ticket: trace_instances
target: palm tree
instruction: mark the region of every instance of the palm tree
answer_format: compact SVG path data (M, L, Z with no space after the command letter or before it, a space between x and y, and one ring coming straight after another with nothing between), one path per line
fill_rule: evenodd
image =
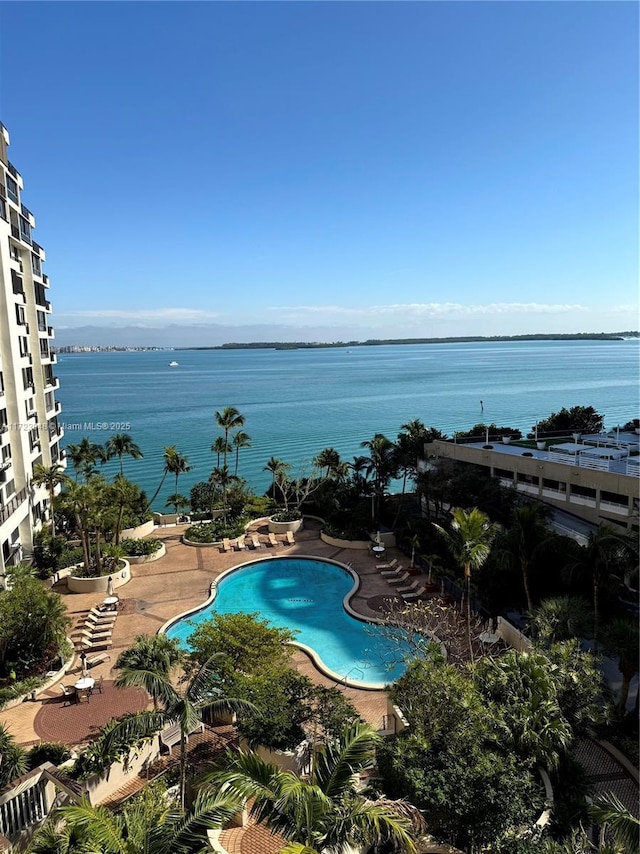
M498 560L502 566L509 568L516 565L521 571L527 604L528 614L532 616L534 608L530 585L530 572L543 557L553 536L546 525L546 510L541 504L526 503L518 507L514 513L512 521L501 542L501 547L497 553Z
M49 498L49 504L51 528L51 535L55 538L55 527L54 504L55 492L58 486L68 482L68 477L65 473L64 469L60 464L56 463L49 467L39 464L34 465L32 483L37 486L44 486L47 490Z
M605 628L602 639L604 648L608 654L616 658L618 662L618 668L622 676L622 680L617 707L620 716L625 716L631 681L639 672L638 652L640 640L639 627L637 621L618 617L611 621ZM637 692L640 694L640 687Z
M613 792L605 792L595 796L589 812L593 820L602 826L603 831L602 836L606 837L611 836L615 844L620 846L619 851L638 851L640 847L640 820L627 809Z
M105 446L104 462L118 456L120 467L120 475L123 476L123 455L131 456L134 459L139 459L143 457L143 453L137 444L134 443L132 437L128 434L125 433L121 434L115 434L108 439Z
M182 693L173 685L169 676L163 676L159 669L145 670L127 667L118 678L122 685L144 688L151 696L156 697L163 707L160 711L143 712L123 720L117 724L105 739L105 751L109 753L113 742L138 737L147 737L167 723L178 724L180 731L180 803L184 808L186 792L186 738L203 720L205 714L218 715L255 710L253 704L247 701L224 696L216 668L224 653L216 653L197 669L193 670L189 679L181 683L184 687Z
M108 488L109 498L113 498L117 506L117 512L114 535L114 541L117 546L120 542L120 537L125 509L135 501L139 494L138 487L121 474L117 474L113 482Z
M165 503L165 506L174 508L174 513L177 514L182 510L184 510L190 507L190 499L184 495L178 493L174 493L169 495Z
M247 448L251 447L251 436L242 430L238 430L234 435L232 441L232 445L235 450L235 462L234 475L237 477L239 460L239 452L241 448Z
M491 546L498 529L496 525L490 522L489 517L477 508L473 508L469 511L455 507L452 511L451 531L448 531L436 523L432 523L444 538L451 552L455 559L463 569L466 586L467 629L470 659L473 664L473 655L471 631L471 581L472 571L476 570L483 566L487 559L491 550Z
M80 538L83 551L83 558L85 567L90 567L89 524L88 520L92 502L92 490L88 484L81 484L76 481L68 482L59 503L73 515L77 532Z
M162 477L159 485L151 499L149 501L147 505L150 509L162 488L168 473L176 474L177 469L179 474L181 470L189 470L187 469L182 469L183 461L186 465L186 460L174 446L167 446L163 448L163 460L164 464ZM176 492L177 490L177 476L176 478Z
M226 459L226 455L232 450L230 443L221 436L215 439L211 447L211 451L217 455L216 467L220 467L220 460L221 456Z
M615 559L619 553L619 538L608 526L603 525L597 531L589 533L587 545L580 548L580 556L567 566L566 575L570 578L580 575L585 575L589 577L592 589L594 649L597 653L599 638L600 608L600 596L603 589L612 577L616 575L617 563Z
M222 770L215 770L205 777L205 785L213 788L213 792L227 792L251 803L250 812L253 817L290 841L284 852L303 854L337 854L346 850L349 845L359 849L374 844L391 843L393 850L416 854L411 824L421 829L422 824L418 812L402 801L370 801L357 792L354 779L360 771L373 767L379 737L367 724L356 723L344 730L339 740L323 744L316 753L308 779L302 779L292 771L284 771L266 762L253 752L227 753Z
M224 408L222 412L216 411L215 417L218 427L224 431L224 437L225 445L229 444L228 436L230 431L244 426L245 422L245 418L235 407L229 406ZM225 451L223 459L223 465L227 465L227 452Z
M539 641L546 647L555 643L582 637L588 629L592 619L592 612L586 600L576 597L565 596L544 599L533 613L532 618L532 623Z
M78 474L82 474L87 482L96 471L96 466L98 462L104 461L105 453L103 446L92 442L86 437L78 444L70 444L67 448L67 454L70 458L76 474L76 481L78 478Z
M361 442L361 447L368 449L370 454L367 460L367 472L374 475L374 494L375 498L372 519L375 527L379 527L378 523L384 490L392 477L397 475L396 449L394 443L381 433L376 433L372 439Z
M316 456L312 462L317 468L326 470L324 476L327 479L340 468L341 462L339 453L332 446L324 449Z
M279 459L272 456L267 462L262 471L270 471L272 474L272 496L275 501L276 495L276 483L279 482L283 475L290 469L290 465Z
M15 744L15 740L4 724L0 722L0 789L2 789L14 779L24 774L27 769L27 758L26 751L21 747Z
M191 854L196 851L205 851L208 829L220 827L231 819L238 809L238 803L225 793L213 798L210 794L199 794L187 813L174 808L163 787L151 784L117 812L101 806L93 806L87 801L62 807L56 811L53 820L37 832L28 849L29 854Z
M227 492L229 487L237 478L233 475L231 475L226 465L216 468L214 468L210 475L209 480L210 483L222 489L223 518L226 523L227 503Z
M155 635L137 635L134 645L120 654L114 666L116 670L121 671L115 682L116 687L124 687L141 684L141 673L146 674L143 686L152 697L155 711L159 708L158 701L163 695L164 687L175 667L183 661L184 653L176 639L172 639L163 633Z

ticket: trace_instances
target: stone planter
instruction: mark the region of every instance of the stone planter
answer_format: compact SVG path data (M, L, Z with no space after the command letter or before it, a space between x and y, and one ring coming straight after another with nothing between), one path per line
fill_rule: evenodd
M536 445L537 445L538 450L545 450L546 448L546 442L544 441L537 441Z
M149 555L125 556L130 565L136 565L153 562L165 556L166 552L166 547L163 542L158 550Z
M506 445L510 444L511 440L511 436L503 436L502 439L502 443Z
M105 596L107 595L108 580L111 576L114 590L128 583L131 579L130 565L128 560L122 559L119 562L119 568L110 576L106 575L87 578L76 576L72 574L67 577L67 586L69 591L73 593L86 593L99 594Z
M269 531L275 534L283 534L287 532L297 533L303 526L304 520L300 519L282 522L274 521L271 517L268 520L268 527Z
M336 548L358 550L368 550L371 545L371 541L357 541L345 540L332 537L321 531L320 536L321 541Z
M152 519L134 528L122 530L120 534L121 539L141 539L148 536L153 533L155 525L153 519Z

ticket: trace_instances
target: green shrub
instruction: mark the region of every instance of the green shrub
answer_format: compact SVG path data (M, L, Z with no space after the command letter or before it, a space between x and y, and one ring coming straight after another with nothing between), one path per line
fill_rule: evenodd
M222 517L211 522L207 522L189 527L184 535L187 540L198 543L211 543L218 542L224 538L231 538L239 536L244 532L244 527L247 520L245 516L234 519L228 519L226 525Z
M62 743L54 742L42 742L34 746L27 752L27 759L28 769L32 770L45 762L50 762L57 766L71 757L71 753L68 747Z
M322 532L326 535L333 538L338 539L357 541L370 541L370 535L368 531L363 528L357 527L351 528L338 526L332 523L325 523L322 528Z
M282 510L272 514L271 519L275 522L291 522L300 520L303 516L299 510Z
M44 678L36 676L32 676L19 681L14 682L10 685L0 688L0 710L10 702L20 697L28 695L32 691L44 684Z
M127 538L122 540L120 544L125 555L132 556L148 556L153 554L161 548L162 544L161 540L156 538L142 539L131 539Z

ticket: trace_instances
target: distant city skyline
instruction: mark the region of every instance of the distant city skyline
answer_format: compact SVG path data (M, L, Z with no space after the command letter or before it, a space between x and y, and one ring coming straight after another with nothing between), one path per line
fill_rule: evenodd
M184 346L263 340L302 341L617 331L638 326L638 4L574 3L44 3L0 4L1 118L11 134L11 158L25 177L24 201L37 212L38 237L46 247L56 327L61 343L105 344L109 334L139 336L121 343ZM27 44L29 97L25 97L24 57ZM101 342L76 338L98 328Z

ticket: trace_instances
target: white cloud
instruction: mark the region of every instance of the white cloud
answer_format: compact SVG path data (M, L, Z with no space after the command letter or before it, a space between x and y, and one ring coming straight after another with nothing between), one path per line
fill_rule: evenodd
M587 307L577 304L512 303L462 304L453 303L422 303L375 305L363 307L317 306L273 306L268 310L281 312L289 319L300 317L337 315L341 317L358 318L369 321L387 317L440 318L472 317L480 315L529 314L562 314L589 311Z
M147 309L83 309L61 312L59 316L66 318L81 318L86 321L91 320L120 320L133 323L190 323L206 322L219 319L219 312L188 308L149 308Z

